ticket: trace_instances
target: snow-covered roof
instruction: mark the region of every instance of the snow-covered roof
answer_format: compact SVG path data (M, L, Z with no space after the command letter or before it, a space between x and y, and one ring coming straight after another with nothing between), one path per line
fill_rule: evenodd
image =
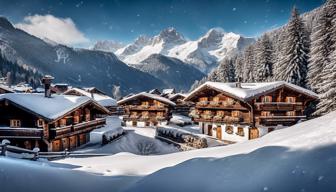
M184 98L188 95L181 93L176 93L174 94L169 94L168 97L170 100L176 98L178 96L182 96Z
M168 99L161 96L155 94L151 94L146 92L143 92L136 94L129 97L123 99L117 102L118 104L122 104L128 101L135 99L139 97L147 97L155 100L160 101L167 104L174 106L176 105L176 104Z
M173 88L169 89L163 89L162 94L171 94L175 93L175 89Z
M281 81L270 82L260 83L241 83L241 88L237 87L236 88L236 83L228 83L212 82L208 81L191 92L185 99L186 100L187 100L193 97L197 92L206 88L211 88L221 92L225 92L227 94L231 96L245 101L258 96L266 93L273 90L281 87L285 87L289 88L313 98L318 98L317 94L309 90L293 84L287 82Z
M83 96L61 95L54 95L50 98L44 97L44 94L40 94L18 93L9 93L0 95L0 100L6 99L26 109L26 110L36 114L50 121L57 119L62 116L81 106L85 104L92 103L96 103L88 97ZM107 110L105 108L101 107L103 110ZM99 106L98 104L95 105Z
M91 93L82 89L76 88L72 88L65 92L64 91L64 95L68 95L71 91L74 91L78 93L83 96L89 97L95 100L96 102L105 107L110 106L117 106L117 104L116 100L106 95L104 95L96 93Z
M8 92L12 93L15 91L13 89L8 87L9 86L4 85L0 85L0 89L2 89Z

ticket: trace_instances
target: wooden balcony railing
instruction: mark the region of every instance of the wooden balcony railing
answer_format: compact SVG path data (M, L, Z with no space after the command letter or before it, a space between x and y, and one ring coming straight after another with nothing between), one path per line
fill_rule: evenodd
M289 125L297 123L300 120L305 120L306 118L306 116L260 116L255 118L257 124L272 125Z
M129 106L130 111L131 110L144 111L164 111L165 109L165 107L164 106L152 105L147 105L149 106L144 105L140 105L136 106L136 105L134 106Z
M43 130L38 128L14 128L4 127L0 127L0 138L28 138L41 139L43 135Z
M262 103L255 103L255 109L257 110L274 111L296 111L303 110L303 106L302 102L288 103L290 102L266 102L264 103L260 102Z
M223 102L219 101L219 102L210 101L212 102L200 102L196 104L196 107L200 109L223 109L240 110L248 110L248 109L238 104L230 104Z
M85 131L89 131L99 127L101 127L106 124L106 119L104 118L100 118L94 120L82 122L74 125L69 125L61 127L51 128L50 131L50 137L55 138L61 137L68 134L72 134Z
M227 116L223 117L217 116L199 116L198 118L196 117L192 118L197 122L206 122L223 123L234 123L247 124L251 123L249 121L245 121L242 117L235 117Z

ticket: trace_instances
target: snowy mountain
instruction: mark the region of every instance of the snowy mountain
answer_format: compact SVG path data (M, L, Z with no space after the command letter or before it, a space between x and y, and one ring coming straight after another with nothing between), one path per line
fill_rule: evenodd
M0 52L5 58L27 68L38 71L43 74L50 74L56 77L57 81L70 83L75 86L96 86L110 95L113 85L120 85L123 93L135 92L147 90L154 88L161 88L165 86L161 80L157 79L149 74L142 72L127 65L121 61L112 53L93 50L80 49L76 49L61 45L47 42L16 28L5 18L0 17Z
M134 67L144 72L151 74L157 78L162 80L165 84L172 88L179 90L188 90L195 80L201 79L206 75L191 66L178 59L170 57L165 56L160 54L151 54L148 58L144 60L139 64L131 65Z
M96 43L93 48L95 50L103 51L114 52L119 49L124 47L124 45L122 43L114 41L108 40L102 40L104 41L100 41L96 42Z
M115 54L126 63L131 64L138 64L153 54L160 54L171 57L177 58L193 66L206 73L218 65L218 62L227 57L229 57L236 53L241 51L245 47L255 41L254 38L246 38L240 35L232 33L227 33L219 28L215 28L208 31L205 35L194 41L189 41L185 39L183 35L178 32L173 28L169 28L162 31L157 36L149 37L140 36L134 43L130 44L125 47L115 51Z

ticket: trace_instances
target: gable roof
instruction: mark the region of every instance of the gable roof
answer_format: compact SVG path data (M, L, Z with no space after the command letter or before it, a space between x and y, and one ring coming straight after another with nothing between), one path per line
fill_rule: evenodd
M15 91L11 88L7 87L9 86L4 85L0 85L0 89L2 89L6 91L8 93L14 93Z
M160 101L169 105L175 106L176 104L168 99L155 94L151 94L146 92L143 92L136 94L129 97L123 99L117 102L118 104L122 104L128 101L141 97L145 97Z
M187 95L182 93L176 93L174 94L170 94L169 93L168 98L171 100L179 96L184 97L182 98L186 98Z
M319 98L317 94L309 90L293 84L287 82L281 81L270 82L260 83L241 83L241 88L237 87L236 88L236 83L228 83L212 82L208 81L197 88L190 93L188 95L184 100L188 100L192 98L197 92L205 89L208 88L216 90L220 92L224 92L228 95L241 100L246 101L259 96L267 93L279 88L284 87L288 88L303 94L314 99L315 99Z
M116 100L106 95L95 93L91 93L82 89L77 88L73 88L68 90L63 93L64 95L68 95L73 91L77 92L78 94L84 96L94 99L96 102L105 107L110 106L117 106L117 104Z
M174 94L175 93L175 89L173 88L169 88L171 89L164 89L162 90L162 94Z
M108 113L107 109L99 105L94 101L88 97L81 96L63 95L54 95L50 98L44 97L44 94L38 94L16 93L9 93L0 95L0 100L8 100L22 108L27 111L37 115L49 121L55 120L74 110L83 105L92 103L106 113Z

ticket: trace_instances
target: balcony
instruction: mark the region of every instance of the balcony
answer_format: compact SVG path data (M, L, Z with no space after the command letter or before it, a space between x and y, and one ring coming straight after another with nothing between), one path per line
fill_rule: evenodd
M166 108L163 106L151 105L145 106L147 105L132 105L134 106L130 106L129 109L135 111L164 111Z
M263 103L258 102L260 103L254 103L255 109L256 110L262 111L260 110L269 111L296 111L303 110L303 106L302 102L288 103L290 102L267 102Z
M249 110L244 107L238 104L234 104L230 102L231 103L219 101L209 101L211 102L205 101L201 101L203 102L199 102L196 104L196 108L203 109L223 109L240 110Z
M299 121L301 120L305 120L306 118L306 116L260 116L255 118L257 124L266 125L291 125L295 124Z
M194 118L194 121L199 122L205 122L222 123L227 123L232 124L236 123L243 124L248 124L251 122L248 122L244 121L244 119L240 117L236 117L226 116L224 117L220 116L216 116L202 115L198 118Z
M21 139L19 138L29 139L41 139L43 135L43 131L42 129L34 128L16 128L4 127L0 127L0 138L16 138Z
M65 135L67 136L84 132L87 132L100 127L104 126L106 123L106 119L102 118L83 122L73 125L69 125L62 127L51 128L50 131L50 137L55 138L60 138L65 136Z

